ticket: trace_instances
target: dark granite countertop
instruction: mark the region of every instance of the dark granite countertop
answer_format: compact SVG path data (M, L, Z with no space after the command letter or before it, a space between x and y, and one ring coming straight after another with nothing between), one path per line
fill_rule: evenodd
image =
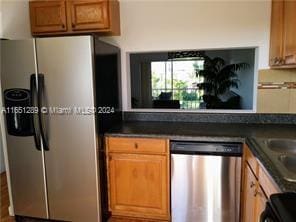
M296 183L286 181L277 170L277 169L268 157L254 141L257 138L285 138L296 139L296 125L282 124L249 124L227 123L198 123L176 122L146 122L140 121L138 122L125 122L115 127L105 134L106 136L143 137L166 138L172 140L204 141L215 142L246 142L252 151L283 192L290 191L296 192Z

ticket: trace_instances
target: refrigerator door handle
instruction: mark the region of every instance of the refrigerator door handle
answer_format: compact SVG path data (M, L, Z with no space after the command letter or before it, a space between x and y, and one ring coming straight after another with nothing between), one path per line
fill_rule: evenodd
M42 74L38 74L38 104L39 114L38 116L39 118L40 132L43 144L43 146L44 150L48 151L49 149L47 137L45 133L46 132L45 128L45 124L43 116L44 112L45 112L43 108L43 101L45 90L44 92L45 88L44 75Z
M30 79L30 86L31 102L31 106L37 108L37 111L32 114L33 116L33 128L34 134L33 132L35 144L37 150L41 151L40 131L39 118L38 119L39 114L38 101L37 89L36 80L36 76L35 74L31 74Z

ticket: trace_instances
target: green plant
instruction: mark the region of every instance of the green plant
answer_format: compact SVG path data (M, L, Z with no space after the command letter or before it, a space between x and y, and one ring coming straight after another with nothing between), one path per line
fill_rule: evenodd
M243 70L249 68L249 64L246 63L226 64L225 60L219 57L211 58L205 55L204 56L204 66L202 70L196 69L196 73L197 77L203 77L204 81L201 83L196 84L200 90L204 90L204 94L206 98L211 98L211 100L219 100L218 96L228 91L231 87L238 88L239 86L239 81L237 73L238 71Z
M182 91L185 90L186 90L187 86L187 82L182 80L174 79L173 82L173 88L177 90L174 91L174 96L173 96L175 99L182 100Z

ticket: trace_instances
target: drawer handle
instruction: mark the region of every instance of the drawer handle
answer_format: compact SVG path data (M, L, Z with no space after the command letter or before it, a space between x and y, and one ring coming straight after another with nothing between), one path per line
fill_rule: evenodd
M139 144L135 143L135 149L138 149L138 145Z

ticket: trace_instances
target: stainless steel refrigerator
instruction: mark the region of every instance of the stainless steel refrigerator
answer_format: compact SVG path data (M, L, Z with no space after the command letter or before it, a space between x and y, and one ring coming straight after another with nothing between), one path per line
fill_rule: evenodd
M42 38L23 40L1 40L1 81L3 102L5 106L6 132L8 159L11 177L12 195L14 211L16 215L67 221L101 221L101 211L100 162L101 138L103 133L115 122L120 120L119 78L120 66L120 52L118 48L100 41L97 37L87 36ZM92 108L100 106L99 111Z

